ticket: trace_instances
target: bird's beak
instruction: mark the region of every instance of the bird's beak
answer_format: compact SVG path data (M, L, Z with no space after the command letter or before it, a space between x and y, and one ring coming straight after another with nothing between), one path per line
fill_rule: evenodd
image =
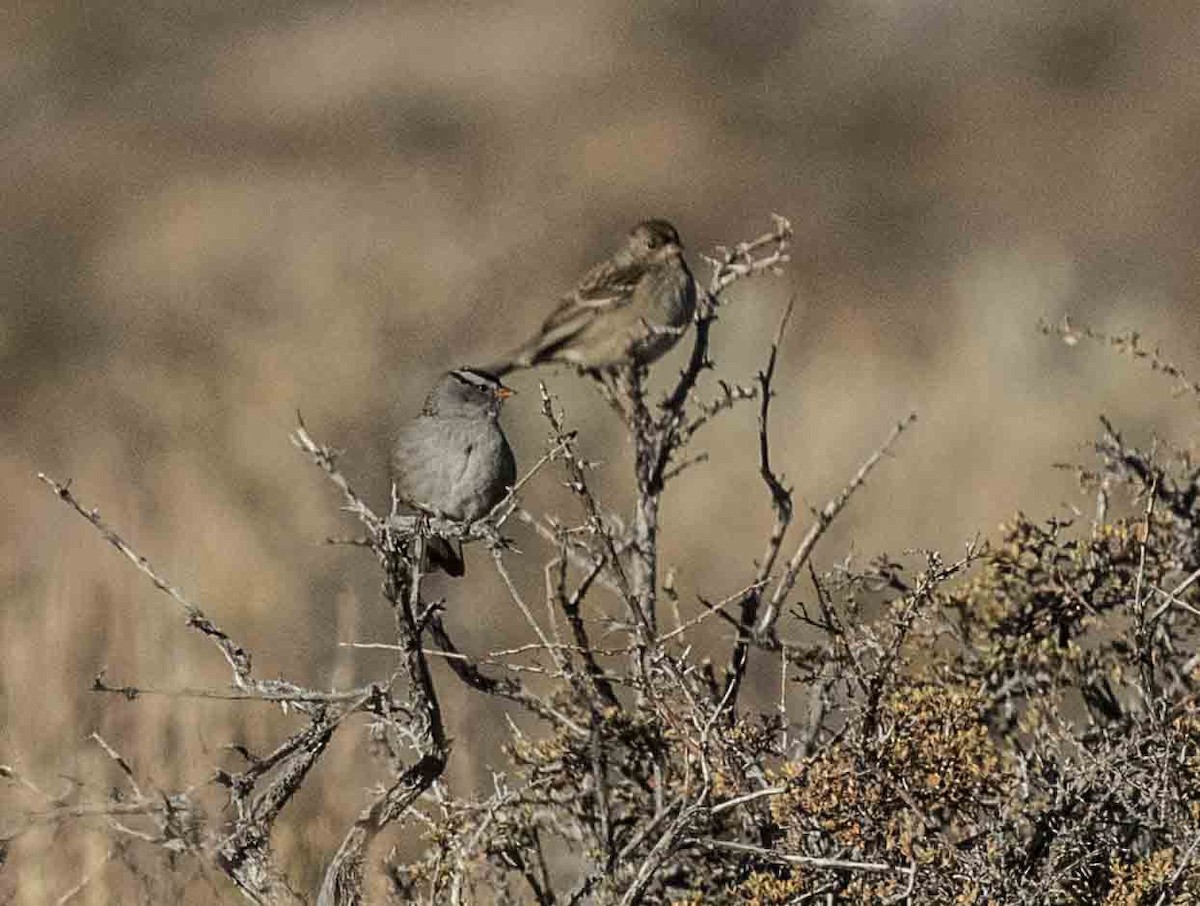
M495 389L495 395L499 400L504 400L514 395L517 392L506 386L502 385Z

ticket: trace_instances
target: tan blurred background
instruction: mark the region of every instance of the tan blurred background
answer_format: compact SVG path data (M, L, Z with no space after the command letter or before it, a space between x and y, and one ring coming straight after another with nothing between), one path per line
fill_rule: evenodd
M1185 441L1194 433L1195 405L1171 399L1165 382L1096 347L1068 348L1037 333L1036 320L1072 316L1103 329L1138 328L1197 371L1200 211L1200 10L1193 2L938 2L906 0L758 4L342 3L8 0L0 19L0 757L58 793L75 777L115 781L87 734L99 729L152 785L202 784L229 740L263 747L292 723L265 707L99 697L86 691L93 676L163 688L224 684L228 678L212 648L183 629L178 612L34 479L39 469L65 479L254 654L258 671L327 687L372 679L387 668L384 656L338 649L339 639L386 640L388 621L369 558L321 542L350 530L329 487L286 441L298 408L318 438L347 449L343 466L366 495L384 501L389 430L414 410L439 370L487 359L524 338L559 295L638 218L673 219L701 275L700 252L761 233L776 210L796 225L795 259L785 278L741 285L717 327L716 354L726 378L750 380L789 293L798 292L798 313L785 347L775 425L777 461L807 505L826 500L910 407L922 418L851 506L817 560L960 543L1020 507L1040 516L1085 503L1054 462L1082 460L1101 411L1142 441L1155 433ZM747 581L771 516L755 472L753 411L745 407L699 438L712 460L681 479L667 499L667 553L684 592L724 596ZM281 822L280 840L296 883L308 886L377 775L349 737ZM109 852L102 834L56 833L27 838L0 869L0 899L53 902ZM526 638L488 565L474 553L467 581L445 586L451 628L469 650ZM612 418L571 373L546 373L621 503L628 459ZM491 703L451 695L455 782L473 784L498 757ZM544 442L533 375L519 375L505 424L523 463L534 461ZM128 870L104 867L79 900L106 903L131 886ZM547 472L526 495L531 506L575 516ZM537 595L539 542L516 530ZM32 804L12 789L0 791L0 816ZM212 899L210 881L194 878L190 898Z

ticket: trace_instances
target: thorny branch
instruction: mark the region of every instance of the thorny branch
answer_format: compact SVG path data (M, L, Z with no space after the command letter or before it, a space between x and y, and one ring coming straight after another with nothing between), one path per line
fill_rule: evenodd
M761 600L761 592L770 578L782 543L793 516L792 494L772 468L770 458L769 422L770 406L773 394L772 385L780 347L795 304L795 295L790 300L781 319L772 342L766 366L758 375L760 405L758 423L759 473L770 494L775 520L753 584L742 599L738 624L738 636L732 650L726 678L726 692L734 704L746 671L752 637Z
M818 542L882 458L889 455L900 435L916 421L918 415L914 412L897 423L883 444L866 459L847 485L815 514L815 519L787 564L766 607L763 611L756 628L756 635L761 638L769 637L773 632L782 607L792 589L799 574L806 564Z
M239 688L251 687L255 684L251 677L251 659L249 654L208 618L200 608L189 601L173 586L158 574L148 560L139 554L113 529L101 518L98 509L85 509L70 491L70 482L60 483L39 472L38 479L50 486L58 497L93 526L103 538L124 556L161 591L165 593L184 609L186 617L186 625L209 638L218 648L232 669L234 682Z
M1190 395L1200 400L1200 381L1192 379L1182 367L1165 357L1158 346L1147 349L1139 332L1134 330L1113 334L1106 333L1086 325L1076 326L1066 316L1056 327L1042 320L1038 326L1042 333L1057 336L1068 346L1075 346L1085 339L1111 348L1135 360L1148 363L1152 371L1165 375L1175 383L1177 395Z

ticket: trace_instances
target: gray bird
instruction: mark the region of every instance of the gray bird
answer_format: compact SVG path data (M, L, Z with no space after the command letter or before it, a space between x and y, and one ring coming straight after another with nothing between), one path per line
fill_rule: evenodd
M393 474L401 500L425 512L470 524L488 514L516 482L515 457L498 421L502 402L513 393L489 372L471 368L459 368L442 375L427 396L421 413L402 427L395 443L392 460ZM465 570L460 546L441 537L430 537L426 546L429 565L459 577Z
M498 375L548 362L560 362L591 370L602 370L624 365L652 363L672 347L692 320L696 301L696 285L682 254L682 243L675 228L665 220L650 219L636 225L610 259L593 267L573 292L567 295L542 325L538 333L507 360L490 368Z

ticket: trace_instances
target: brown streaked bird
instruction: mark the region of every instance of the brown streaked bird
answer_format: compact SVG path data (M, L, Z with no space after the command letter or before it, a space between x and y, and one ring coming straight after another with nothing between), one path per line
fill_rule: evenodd
M544 322L536 335L504 362L490 367L496 375L549 362L566 363L586 370L602 370L629 364L647 365L658 359L676 343L694 316L697 289L682 253L682 243L675 228L666 220L650 219L636 225L613 256L592 268L573 292L568 294Z
M422 511L469 524L485 516L503 499L517 479L514 455L499 422L501 403L513 393L488 371L463 367L444 374L430 390L420 414L400 428L392 456L393 476L401 499ZM426 553L429 566L456 577L465 574L461 545L436 536L427 539Z

